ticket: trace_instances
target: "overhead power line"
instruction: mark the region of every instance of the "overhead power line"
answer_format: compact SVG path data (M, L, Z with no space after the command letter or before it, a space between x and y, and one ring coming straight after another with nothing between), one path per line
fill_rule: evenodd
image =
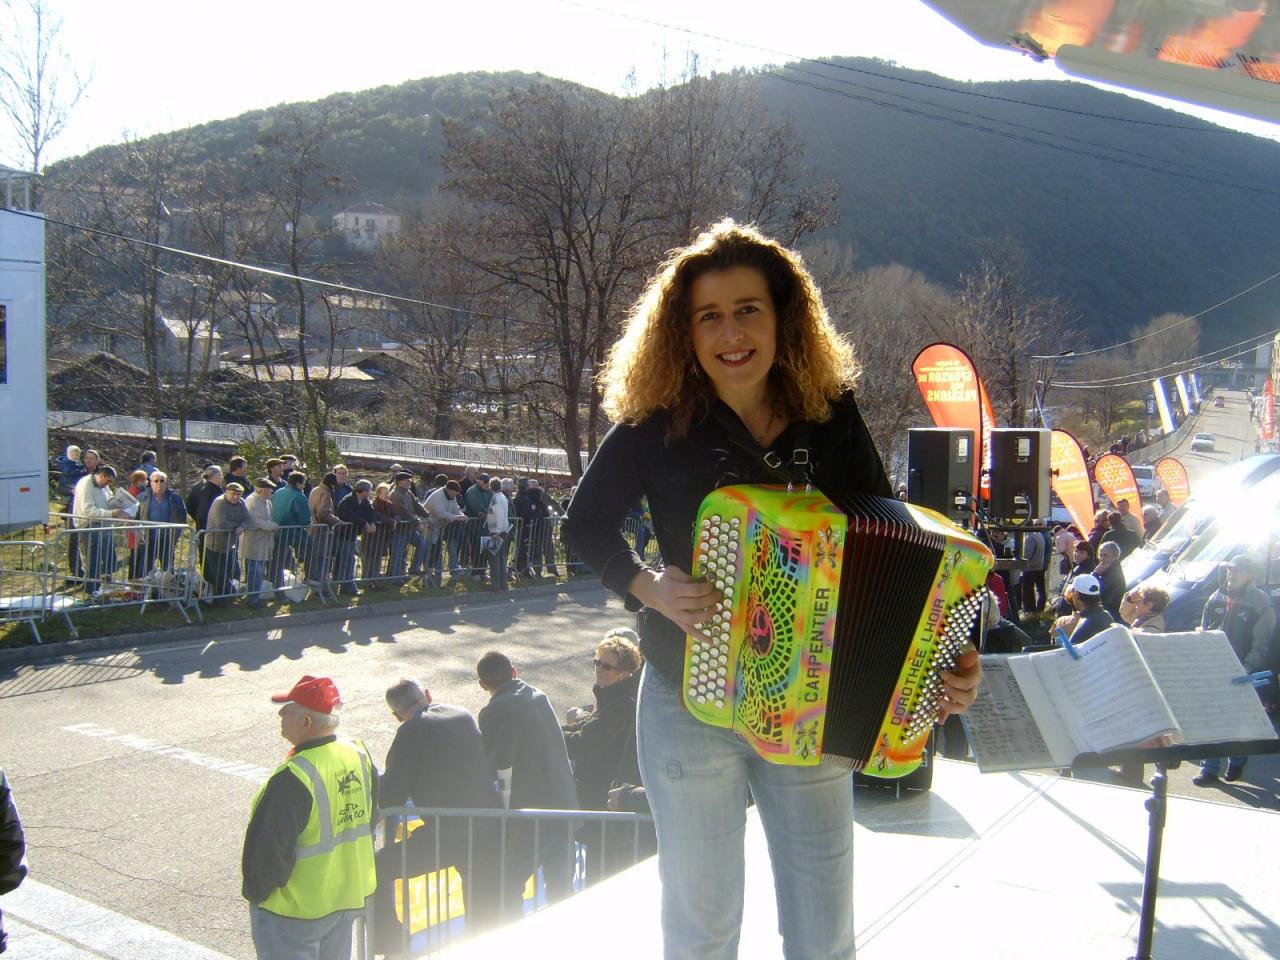
M1199 133L1234 134L1231 130L1210 125L1176 124L1103 114L989 94L974 90L907 78L820 58L809 57L785 51L618 10L605 9L580 0L558 0L564 4L618 19L625 19L667 30L771 55L787 60L812 64L876 78L898 84L934 90L954 95L1010 104L1035 109L1118 123Z
M1200 318L1212 311L1237 299L1280 277L1280 271L1277 271L1250 286L1199 312L1162 328L1110 346L1084 351L1077 351L1076 356L1090 356L1118 349L1161 334L1187 323Z
M1280 328L1279 328L1185 360L1176 361L1143 371L1134 371L1108 378L1086 381L1054 381L1051 387L1069 389L1096 389L1131 386L1147 383L1158 377L1173 376L1214 366L1231 359L1246 355L1280 334Z
M462 312L474 317L503 320L514 320L508 315L486 313L462 308L452 305L367 289L337 282L330 281L179 248L30 212L0 207L0 212L23 216L94 235L158 250L175 255L286 280L300 282L336 290L420 306Z

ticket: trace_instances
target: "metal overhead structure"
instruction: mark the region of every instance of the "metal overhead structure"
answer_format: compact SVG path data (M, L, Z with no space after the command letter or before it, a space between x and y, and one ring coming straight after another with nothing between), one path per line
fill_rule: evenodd
M1280 123L1280 0L923 0L929 6L983 43L1018 50L1040 61L1051 59L1069 75Z

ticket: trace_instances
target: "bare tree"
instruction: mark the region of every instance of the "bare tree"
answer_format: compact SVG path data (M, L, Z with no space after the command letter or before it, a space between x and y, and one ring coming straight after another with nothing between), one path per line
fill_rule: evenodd
M185 472L187 423L195 408L206 405L209 377L218 367L220 305L231 271L170 253L168 246L222 254L217 235L230 199L214 168L185 168L186 141L181 134L128 142L107 152L91 167L74 168L47 196L51 210L65 220L89 225L94 231L58 227L49 232L49 301L52 333L70 326L74 333L89 335L111 353L140 367L144 375L130 387L133 397L115 398L156 421L155 446L175 477ZM169 460L162 420L177 420L179 428L177 460Z
M531 380L556 390L555 414L574 475L580 472L575 451L594 448L599 396L593 386L592 371L616 335L617 321L645 266L652 262L663 211L655 204L657 163L655 131L636 123L637 103L560 83L512 93L485 131L459 121L446 122L446 164L452 175L449 187L474 204L478 214L471 238L454 238L450 251L532 306L522 325L528 344L554 366Z
M617 334L619 321L666 248L687 242L698 229L728 214L757 223L791 243L825 219L830 193L802 186L798 166L799 153L787 129L764 119L741 78L694 78L682 86L621 100L559 82L515 93L482 125L455 120L446 123L446 166L452 176L446 187L472 204L474 229L453 237L450 250L493 280L494 292L505 289L520 308L521 335L540 365L522 365L528 373L522 389L548 403L567 451L593 450L604 427L596 374Z
M931 316L924 319L933 333L962 347L972 356L989 394L997 420L1013 426L1025 426L1029 397L1035 386L1031 365L1033 356L1058 353L1078 342L1080 334L1066 307L1059 299L1037 295L1030 290L1017 250L985 257L975 272L962 275L954 313L949 316Z
M824 296L837 327L851 336L863 371L857 387L862 414L888 468L901 476L905 466L907 428L927 423L911 368L912 358L933 338L919 320L922 315L944 314L955 308L952 293L926 280L922 275L899 264L875 267L861 273L846 272L827 275L822 258L806 255L822 279Z
M664 202L670 209L670 232L676 242L687 241L700 229L727 215L757 225L790 246L829 221L835 204L835 184L802 170L803 149L788 124L771 121L758 99L755 78L724 75L700 76L695 57L677 85L655 89L647 95L648 121L656 128L662 150Z
M44 0L4 0L4 26L0 30L0 106L15 136L22 163L33 172L40 172L45 151L50 142L62 133L71 114L87 88L87 82L75 74L59 39L63 20L52 14Z
M1072 380L1099 381L1098 385L1071 390L1070 394L1077 404L1082 420L1086 423L1097 427L1096 441L1100 441L1104 447L1109 442L1115 428L1122 419L1125 409L1141 398L1145 391L1142 385L1133 385L1126 377L1134 370L1132 357L1104 354L1087 357L1072 367Z
M308 214L319 202L333 195L340 185L327 156L332 123L328 114L307 105L293 105L260 134L249 173L253 195L266 211L263 255L280 260L296 279L317 272L312 253L322 242L326 229L312 223ZM321 474L328 468L328 434L332 414L330 392L333 386L332 373L340 364L337 313L329 296L314 297L303 279L289 280L283 290L296 325L294 344L305 416L301 422L293 421L287 413L274 425L301 454L305 450ZM324 356L324 371L313 371L309 352L319 350ZM268 367L270 379L278 380L278 368ZM293 380L291 364L286 379Z
M1179 365L1199 356L1200 327L1199 322L1185 315L1169 312L1158 316L1131 332L1130 339L1138 341L1132 345L1133 355L1131 371L1153 371L1152 377L1179 373Z
M482 278L463 261L447 255L448 239L457 225L447 218L437 224L412 224L384 247L379 257L388 291L422 302L418 304L401 304L396 329L385 330L415 359L414 395L425 398L433 437L449 441L455 433L455 419L464 400L476 400L473 389L480 361L476 341L484 339L484 318L489 306L480 293Z

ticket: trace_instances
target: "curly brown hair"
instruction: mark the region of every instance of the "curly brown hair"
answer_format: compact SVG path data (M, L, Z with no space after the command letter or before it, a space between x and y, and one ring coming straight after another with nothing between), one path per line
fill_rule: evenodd
M612 653L621 668L625 671L633 672L640 669L644 661L639 646L639 638L635 632L627 628L616 628L608 631L597 646L597 655L604 652Z
M759 270L766 282L778 318L776 359L768 374L770 398L778 412L791 420L824 421L830 417L832 401L853 385L860 371L851 343L833 327L817 286L799 254L766 237L754 227L726 219L710 227L688 246L671 252L632 308L623 334L613 346L601 375L605 412L618 423L637 424L661 409L670 412L669 438L684 437L693 421L707 415L716 398L714 387L697 362L692 341L690 291L695 280L706 273L744 265Z

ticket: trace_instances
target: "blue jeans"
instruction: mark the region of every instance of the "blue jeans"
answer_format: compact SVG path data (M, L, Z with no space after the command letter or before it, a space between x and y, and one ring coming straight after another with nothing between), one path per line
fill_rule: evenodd
M1201 761L1201 772L1217 775L1221 774L1223 766L1223 758L1218 757L1216 758L1207 758ZM1231 766L1243 767L1247 759L1247 756L1232 756L1227 758L1227 764Z
M266 570L266 561L245 559L244 563L246 580L246 595L250 603L257 603L261 601L261 596Z
M259 960L350 960L352 944L352 923L364 911L339 911L319 919L307 920L279 916L256 905L250 905L251 934Z
M853 798L850 772L831 766L793 767L764 762L737 734L697 721L683 706L680 690L648 666L644 668L637 717L638 757L657 831L662 897L662 919L665 960L731 960L737 956L743 908L745 827L748 791L755 799L770 851L785 960L849 960L854 957L853 898Z

